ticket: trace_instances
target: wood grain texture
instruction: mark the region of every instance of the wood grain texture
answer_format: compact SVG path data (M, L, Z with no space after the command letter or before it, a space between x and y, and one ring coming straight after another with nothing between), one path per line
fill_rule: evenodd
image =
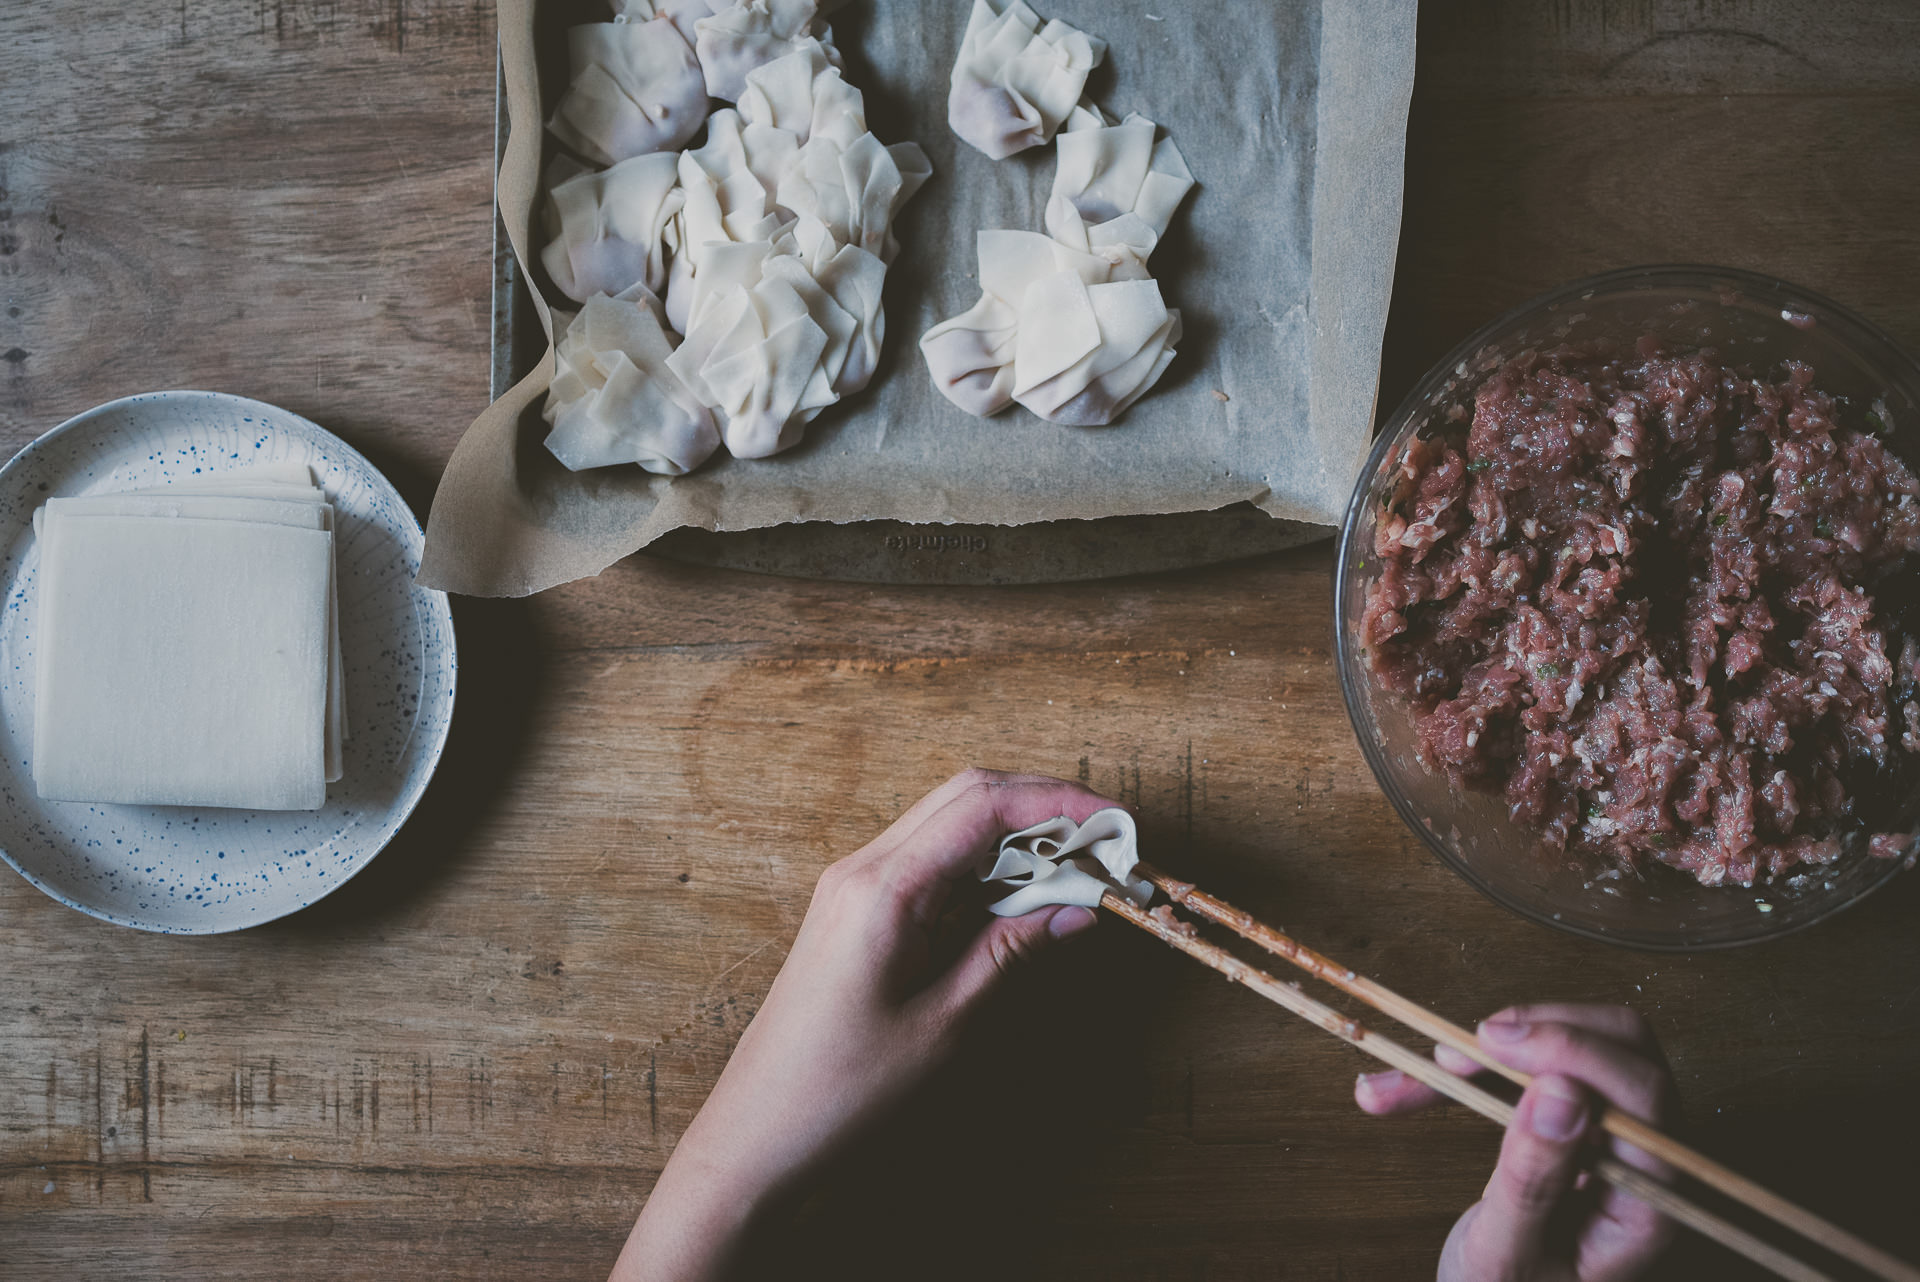
M0 1277L598 1277L781 963L818 873L951 771L973 762L1058 772L1140 805L1153 858L1458 1020L1539 996L1637 1003L1669 1046L1698 1146L1892 1249L1920 1256L1908 1157L1920 1135L1920 994L1909 961L1920 883L1911 877L1832 925L1753 952L1652 958L1559 937L1485 903L1423 851L1371 784L1340 708L1329 652L1328 554L1311 551L1191 574L1050 589L916 589L779 581L637 561L527 603L458 603L464 685L449 759L417 819L362 877L310 912L241 937L178 941L111 929L0 879ZM190 0L185 4L13 5L0 12L0 443L12 449L71 413L123 392L192 384L263 396L344 431L423 503L460 430L485 401L492 12L437 0ZM1412 1279L1428 1276L1446 1228L1483 1184L1498 1136L1457 1109L1393 1123L1363 1119L1348 1099L1359 1056L1125 931L1105 930L994 1015L1005 1053L982 1049L834 1178L784 1247L783 1276ZM1920 77L1904 4L1433 2L1423 18L1404 242L1381 401L1387 407L1466 330L1531 293L1587 271L1681 257L1766 269L1836 296L1920 347L1912 210L1920 181ZM1692 1249L1671 1277L1747 1277L1729 1259ZM1010 1178L1038 1213L1015 1226L996 1207ZM1029 1104L1025 1081L1044 1082L1056 1113Z

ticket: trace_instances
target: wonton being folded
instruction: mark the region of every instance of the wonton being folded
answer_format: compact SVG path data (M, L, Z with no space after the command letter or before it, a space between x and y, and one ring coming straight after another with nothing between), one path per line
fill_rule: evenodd
M1082 97L1089 73L1105 59L1107 45L1058 20L1042 24L1038 15L1020 0L975 0L951 82L948 119L955 132L972 147L997 160L1049 142Z
M542 251L542 261L557 287L572 300L583 303L596 294L618 295L638 283L657 293L667 288L667 231L686 200L679 185L678 157L666 152L629 159L604 171L586 173L550 186L550 221L556 238Z
M610 165L639 155L679 149L696 135L708 116L708 96L700 66L684 36L670 19L664 16L640 22L622 21L575 26L567 33L574 80L549 124L550 130L566 145L599 164Z
M696 469L717 451L722 442L712 414L670 368L673 346L662 327L655 298L641 286L618 298L593 296L566 326L556 351L556 373L543 414L554 429L545 445L569 469L577 471L634 463L647 471L675 477Z
M1051 906L1098 907L1103 896L1110 891L1144 908L1153 898L1152 882L1131 876L1139 861L1137 829L1130 813L1114 807L1095 813L1082 825L1062 816L1003 838L997 853L982 860L978 880L1011 892L989 906L989 912L1002 917L1017 917Z

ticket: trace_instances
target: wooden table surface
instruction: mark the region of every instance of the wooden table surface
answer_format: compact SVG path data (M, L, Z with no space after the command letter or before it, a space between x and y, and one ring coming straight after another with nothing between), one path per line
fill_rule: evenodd
M527 603L458 603L463 690L448 761L415 822L357 882L305 914L234 938L165 939L100 925L0 875L0 1277L597 1278L782 961L817 874L938 780L972 762L1075 775L1143 809L1153 856L1458 1019L1525 997L1632 1001L1650 1014L1670 1050L1699 1144L1908 1256L1920 1255L1912 1155L1920 1138L1920 980L1911 961L1920 879L1910 876L1841 920L1772 946L1727 954L1651 957L1558 936L1481 900L1405 832L1370 780L1340 709L1329 652L1329 555L1325 548L1196 573L1056 589L899 589L774 580L637 561ZM494 23L485 0L71 0L0 8L0 446L9 452L84 407L136 390L195 385L263 397L330 425L388 469L421 512L461 430L486 402ZM1387 1123L1351 1107L1355 1053L1113 926L1002 1013L1024 1057L970 1063L821 1196L792 1254L791 1276L1408 1279L1429 1276L1446 1227L1484 1182L1498 1137L1460 1110ZM1708 260L1775 273L1832 295L1920 347L1920 12L1898 0L1431 1L1423 17L1404 237L1381 396L1388 406L1468 328L1537 291L1587 272L1651 261ZM1697 1252L1673 1277L1746 1276L1724 1257Z

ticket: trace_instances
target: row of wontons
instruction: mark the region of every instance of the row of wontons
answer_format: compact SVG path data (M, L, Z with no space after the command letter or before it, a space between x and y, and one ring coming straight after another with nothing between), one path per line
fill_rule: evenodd
M556 288L583 307L556 316L556 371L545 408L551 452L573 471L628 464L668 476L692 472L725 445L736 458L764 458L793 447L819 412L868 386L884 339L882 295L888 265L898 252L891 221L932 173L924 154L913 143L884 147L867 128L863 96L844 77L815 0L616 0L617 21L576 27L568 33L574 78L548 128L572 150L607 168L598 171L563 159L549 175L551 240L541 258ZM698 150L679 151L706 126L709 138ZM737 104L709 115L710 97Z
M991 417L1017 402L1047 421L1085 427L1108 425L1155 385L1173 360L1181 332L1181 313L1167 307L1147 264L1195 181L1178 150L1147 118L1134 114L1117 123L1084 97L1086 77L1105 57L1106 45L1058 21L1043 23L1025 3L976 0L950 87L949 120L956 134L997 160L1057 139L1058 164L1045 219L1048 234L984 230L978 237L978 270L983 292L977 306L927 332L920 347L941 393L970 414Z

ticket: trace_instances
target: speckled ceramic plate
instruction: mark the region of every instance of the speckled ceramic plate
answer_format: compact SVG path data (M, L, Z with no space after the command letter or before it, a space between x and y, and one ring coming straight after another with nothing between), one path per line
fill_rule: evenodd
M322 427L264 403L214 393L174 391L122 399L79 415L32 443L0 471L0 577L7 589L0 635L0 855L34 885L62 903L111 923L158 932L196 935L245 929L307 907L349 880L387 844L413 810L439 762L453 713L457 661L450 609L445 594L415 586L424 539L420 524L392 485L361 455ZM343 780L329 787L327 805L319 812L284 813L49 803L36 797L31 772L38 551L30 523L34 510L49 497L106 493L211 475L268 462L309 464L333 504L349 731Z

